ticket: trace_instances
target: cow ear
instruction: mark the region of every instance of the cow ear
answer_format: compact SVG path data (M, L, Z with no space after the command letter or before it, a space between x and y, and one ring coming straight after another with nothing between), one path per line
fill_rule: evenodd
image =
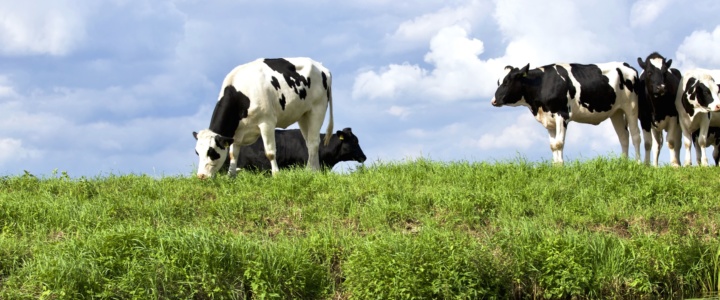
M198 133L194 131L192 132L194 133L192 133L195 139L197 140L198 139L197 136Z
M638 56L637 62L638 60L638 65L642 68L640 69L645 69L646 65L644 61L639 57Z
M526 77L528 73L529 69L529 63L521 69L520 72L522 75L522 77Z
M229 145L233 143L233 138L225 137L220 135L216 135L215 138L216 145L217 145L222 149L229 147Z
M345 137L345 133L342 131L338 130L336 133L336 134L341 142L342 141L343 141Z
M672 59L668 59L670 60L667 60L666 64L666 68L670 69L668 68L670 68L672 63Z
M229 85L224 88L224 96L231 97L233 97L237 92L237 91L233 85Z

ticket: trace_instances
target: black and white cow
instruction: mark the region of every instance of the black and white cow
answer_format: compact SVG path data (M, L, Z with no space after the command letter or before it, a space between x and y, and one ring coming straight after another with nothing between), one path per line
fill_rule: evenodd
M663 129L666 133L666 137L670 154L670 163L674 166L679 166L680 155L681 131L678 121L678 112L675 105L675 99L681 76L680 70L670 68L672 60L667 60L657 52L653 52L644 60L638 57L638 63L643 71L640 77L641 86L638 90L640 104L639 115L640 123L643 130L646 147L646 163L649 158L647 147L651 140L653 156L652 162L654 166L658 166L659 155L663 142Z
M366 156L360 146L357 136L353 133L351 128L346 128L338 131L331 136L329 145L319 145L319 156L320 164L323 169L331 169L338 163L344 161L356 161L362 163L366 160ZM276 157L279 168L281 169L304 165L306 165L308 156L307 148L304 142L301 132L297 129L289 130L275 130L276 150L277 154ZM241 147L240 154L238 158L237 167L241 169L266 171L271 169L270 163L266 157L262 140L258 140L250 145ZM325 134L320 134L320 139L324 138ZM229 159L225 163L229 163Z
M720 162L720 127L709 127L708 132L706 139L706 143L708 147L711 145L713 146L713 158L717 167ZM706 150L700 147L697 143L698 138L699 134L699 130L693 131L693 143L696 150L696 158L699 165L701 164L700 158L702 157L700 152Z
M640 131L638 125L638 96L636 92L638 81L637 71L626 63L613 62L598 64L552 64L529 70L529 64L520 69L509 66L504 69L506 73L502 81L498 81L498 87L491 102L493 106L527 106L537 120L548 130L554 163L563 163L563 150L567 125L571 121L596 125L609 118L612 122L621 144L623 157L628 157L628 125L630 130L637 160L640 161Z
M685 154L684 165L688 166L692 164L691 153L690 149L693 143L692 133L699 130L697 142L700 152L699 164L705 166L709 165L705 149L709 145L707 142L708 131L711 126L720 127L720 99L718 96L719 87L711 75L712 71L701 69L693 69L685 72L682 77L680 83L676 96L675 104L678 111L678 117L683 137L683 144L685 148Z
M274 59L260 59L235 67L224 79L220 96L212 116L209 128L193 134L197 140L195 149L199 157L197 177L203 179L210 177L222 167L230 148L230 160L229 175L234 176L241 146L253 144L261 135L266 157L270 162L272 173L276 174L279 170L276 158L275 128L285 128L297 122L304 137L308 153L307 167L316 170L320 169L318 154L320 131L326 113L329 109L329 122L326 130L325 145L329 143L333 128L333 118L331 84L331 75L328 69L309 58L278 58Z

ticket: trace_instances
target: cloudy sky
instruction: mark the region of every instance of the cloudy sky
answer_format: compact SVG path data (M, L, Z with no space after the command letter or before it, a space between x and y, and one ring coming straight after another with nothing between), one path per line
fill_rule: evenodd
M0 0L0 175L22 174L24 169L36 175L49 175L55 170L68 172L72 176L94 176L112 174L191 175L197 163L191 132L206 128L224 76L235 66L262 57L310 56L332 70L334 78L335 128L352 127L370 161L399 161L420 157L446 161L501 161L522 157L534 161L552 160L546 131L524 107L492 107L490 103L499 74L505 65L541 65L556 62L592 63L622 60L636 66L637 57L657 51L674 60L673 66L683 70L694 67L720 68L720 2L713 0L694 1L692 6L681 0L566 0L454 0L392 1L378 0L246 1L144 0ZM621 153L619 144L609 122L596 126L570 123L566 143L565 160L585 159ZM355 163L337 165L336 170L353 169ZM667 148L660 157L667 163Z

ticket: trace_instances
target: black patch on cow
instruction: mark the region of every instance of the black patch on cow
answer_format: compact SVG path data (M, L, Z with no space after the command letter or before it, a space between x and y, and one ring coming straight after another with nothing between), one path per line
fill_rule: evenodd
M694 109L693 107L689 102L688 97L688 93L693 93L695 92L690 89L694 89L693 84L695 83L696 79L691 77L687 82L683 93L681 99L681 103L686 113L693 117L694 113Z
M321 72L323 86L326 91L328 88L327 79L327 75L323 72Z
M695 96L697 103L703 107L707 107L713 101L712 94L708 86L701 82L698 82L696 86L695 92Z
M277 90L281 89L280 88L280 86L279 82L275 76L272 76L271 79L271 85Z
M274 59L265 59L264 62L267 65L273 70L283 75L283 77L289 87L293 89L295 93L299 95L301 99L305 99L307 92L305 91L305 87L309 88L309 84L308 79L296 72L296 66L284 59L280 58Z
M626 78L625 79L624 74L620 68L616 68L621 84L619 88L622 90L626 88L631 92L634 92L635 88L633 80L631 80L635 78ZM632 69L629 65L625 63L624 65L631 68Z
M616 94L612 86L609 85L609 78L603 75L601 69L596 65L571 64L571 72L580 85L580 95L579 104L593 112L603 112L610 111L615 102Z
M622 82L624 83L626 88L628 88L631 92L635 92L636 91L636 87L637 77L633 78L629 78ZM623 63L623 67L624 66L631 69L636 72L634 74L638 74L637 70L629 64L627 63ZM621 74L620 78L622 79L624 75L623 76L619 69L618 70Z
M216 160L220 158L220 154L216 151L215 152L214 148L210 147L208 150L207 155L211 160Z
M567 86L568 92L570 96L570 99L575 99L576 94L577 92L575 87L571 82L569 75L567 71L563 66L557 65L556 68L558 73L564 81L568 83Z
M223 96L216 104L211 119L209 129L213 132L226 137L233 137L241 119L247 116L250 101L248 97L241 92L237 91L234 86L230 85L225 87Z
M279 98L279 102L282 108L282 110L285 110L286 99L284 94L281 94L281 97Z
M639 78L636 81L636 88L638 96L638 118L640 122L640 126L644 132L649 132L656 124L653 120L653 108L649 98L645 94L645 83L644 74L641 74Z

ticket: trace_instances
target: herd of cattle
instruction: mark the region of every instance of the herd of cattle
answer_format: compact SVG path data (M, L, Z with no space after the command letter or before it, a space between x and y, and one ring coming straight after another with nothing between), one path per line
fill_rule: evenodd
M641 74L627 63L615 62L596 64L552 64L532 69L527 65L521 68L507 67L491 102L493 106L527 106L540 123L548 130L554 163L562 163L566 129L570 121L596 125L609 118L618 136L624 157L628 157L629 137L633 144L637 161L641 160L641 130L645 153L645 163L650 164L651 149L653 155L652 164L656 167L665 132L672 166L679 166L679 148L681 137L686 151L684 165L691 165L691 145L695 145L698 165L708 165L705 147L714 145L713 157L717 166L720 156L720 85L716 84L710 70L698 69L681 72L671 66L672 61L655 52L644 59L638 58ZM332 84L331 73L319 63L307 58L279 58L275 59L260 59L236 67L225 78L208 129L192 133L197 141L195 148L199 158L197 177L201 179L211 177L225 164L229 164L228 173L234 177L238 168L268 170L275 174L282 168L304 164L310 169L330 168L342 160L364 162L366 158L355 135L347 128L333 133ZM329 122L324 135L319 134L328 110ZM300 130L277 130L296 123Z

